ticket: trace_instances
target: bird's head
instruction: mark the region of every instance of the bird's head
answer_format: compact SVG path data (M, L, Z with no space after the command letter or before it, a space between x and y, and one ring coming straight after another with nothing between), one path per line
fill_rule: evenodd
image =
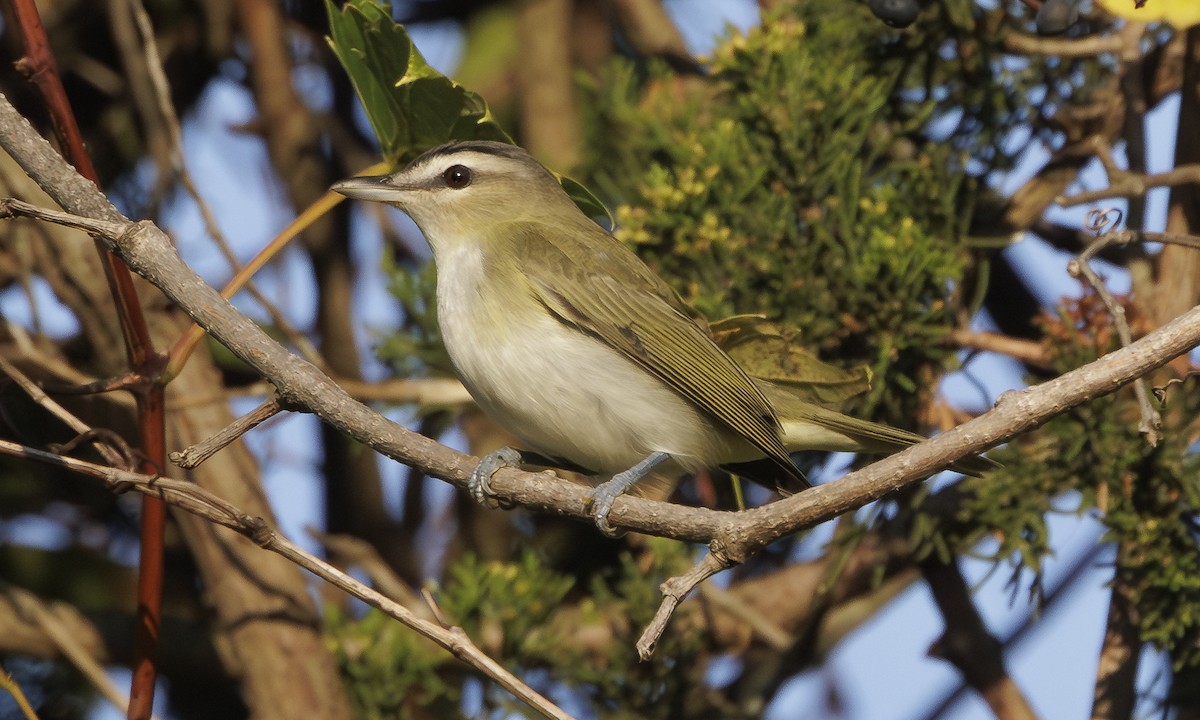
M331 189L351 198L387 203L400 208L414 220L433 247L480 237L498 224L559 215L572 220L581 214L550 172L523 149L509 144L486 141L467 141L447 144L424 153L403 169L391 175L353 178L336 183Z

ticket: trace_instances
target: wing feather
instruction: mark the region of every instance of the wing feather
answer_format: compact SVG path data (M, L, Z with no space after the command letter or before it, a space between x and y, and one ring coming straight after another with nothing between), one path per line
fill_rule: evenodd
M548 238L562 236L534 223L522 224L522 231L541 236L524 240L538 244L539 262L521 266L535 294L559 319L610 345L646 369L688 400L763 452L790 480L808 485L801 472L792 462L780 438L780 423L772 406L748 376L712 340L707 331L691 317L679 297L626 248L602 230L565 249ZM589 253L587 271L571 258L572 253Z

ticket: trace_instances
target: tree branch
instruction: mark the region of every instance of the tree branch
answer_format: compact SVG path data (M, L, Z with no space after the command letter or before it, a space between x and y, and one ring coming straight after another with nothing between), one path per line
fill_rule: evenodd
M213 609L226 669L240 678L242 698L255 717L270 720L312 715L328 718L350 718L351 710L343 688L337 679L334 659L314 626L317 615L301 572L277 555L261 553L249 543L192 516L181 513L178 523L195 559ZM126 222L94 185L82 178L54 152L15 112L0 122L0 132L13 143L6 148L14 158L20 157L26 173L61 206L74 213ZM189 476L197 483L237 502L240 507L265 518L271 514L248 452L235 445L202 465ZM195 406L171 415L173 442L184 447L214 433L231 421L226 407L211 405ZM188 370L175 378L170 387L173 396L209 394L220 383L208 357L194 356ZM167 336L182 332L177 312L167 313L165 303L155 302L153 319L157 330ZM88 283L97 272L90 266L74 262L59 269L69 284ZM65 234L45 251L68 257L82 257L71 243L79 241ZM91 310L85 299L95 300L96 294L73 299L73 310L86 314ZM288 667L286 682L281 681L279 667ZM12 107L0 100L0 114Z
M949 342L963 348L996 352L1013 358L1031 366L1046 369L1050 367L1050 349L1043 343L1010 336L1000 333L981 331L972 331L968 329L957 329L950 332L947 338Z
M1100 652L1091 715L1092 720L1127 720L1132 717L1137 697L1136 687L1141 645L1136 618L1138 613L1130 584L1118 566L1112 585L1103 642ZM1118 555L1131 549L1129 545L1123 544L1118 550Z
M0 453L62 467L79 474L101 480L115 492L131 489L174 506L245 536L264 549L272 551L406 625L488 676L545 717L570 720L570 716L531 688L480 650L460 628L442 626L419 617L403 605L390 599L330 564L303 550L270 527L264 519L248 515L230 503L190 482L166 477L146 475L30 448L0 439Z
M1112 35L1093 35L1080 38L1066 38L1044 37L1015 32L1011 32L1004 37L1004 48L1019 54L1030 54L1053 55L1066 58L1075 58L1092 57L1104 54L1119 53L1122 49L1122 44L1119 37Z
M1160 187L1173 187L1185 184L1200 182L1200 165L1194 164L1177 167L1161 173L1143 175L1121 170L1110 174L1110 183L1109 187L1091 191L1084 191L1068 196L1059 196L1054 202L1061 207L1069 207L1097 202L1104 199L1141 197L1150 189Z
M99 660L72 631L66 623L61 622L42 600L27 591L13 587L7 590L8 599L25 621L37 626L52 642L58 651L75 667L100 694L122 713L128 712L129 701L112 683ZM151 714L152 719L158 717Z
M930 649L930 655L948 661L957 668L965 680L987 703L998 720L1032 720L1036 717L1024 696L1005 668L1002 645L987 629L971 599L955 559L948 564L930 556L921 562L921 569L944 621L945 628L941 636Z

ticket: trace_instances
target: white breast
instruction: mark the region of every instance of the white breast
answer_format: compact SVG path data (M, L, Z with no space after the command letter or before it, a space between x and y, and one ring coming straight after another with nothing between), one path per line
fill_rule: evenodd
M523 290L505 294L505 303L498 302L494 286L502 278L485 278L483 258L476 247L444 251L437 259L439 321L445 345L465 385L484 411L539 453L568 460L605 475L625 470L655 451L670 453L683 467L696 468L762 456L725 430L713 428L708 416L617 351L555 319L544 306Z

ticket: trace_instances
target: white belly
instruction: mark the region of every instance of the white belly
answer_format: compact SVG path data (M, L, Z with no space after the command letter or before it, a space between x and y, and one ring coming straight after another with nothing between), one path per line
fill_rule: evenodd
M481 270L478 253L459 252L451 265L439 258L439 322L446 348L463 382L484 411L538 453L568 460L597 473L610 474L625 470L655 451L669 453L683 468L692 469L761 457L761 453L725 429L715 428L710 418L650 374L608 346L560 322L533 298L522 292L501 306L475 283Z

